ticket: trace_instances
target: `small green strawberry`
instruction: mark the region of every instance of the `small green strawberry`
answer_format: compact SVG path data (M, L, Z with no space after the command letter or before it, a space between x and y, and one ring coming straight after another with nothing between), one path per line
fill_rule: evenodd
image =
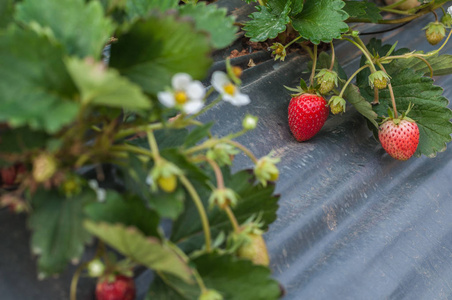
M336 72L331 70L326 69L322 69L315 77L317 80L317 84L320 85L318 90L322 95L329 93L334 87L338 85L338 76Z
M441 23L442 23L446 26L444 27L450 28L452 25L452 16L450 14L446 13L441 19Z
M45 182L53 177L53 176L57 170L58 165L56 160L54 156L50 154L46 153L42 153L33 159L33 166L32 175L35 181L41 183Z
M380 70L371 74L368 78L369 82L369 85L373 88L375 87L379 89L383 89L387 87L387 85L390 80L390 78L388 74L381 70Z
M247 233L247 239L244 243L237 251L237 255L242 258L246 258L252 261L254 264L258 265L269 266L270 261L265 241L262 236L262 234L256 233Z
M328 104L330 107L332 113L336 115L337 114L345 112L346 106L346 102L342 97L338 96L334 96L332 97L331 97L328 103Z
M423 28L427 30L426 31L425 34L428 41L431 45L435 45L439 43L445 36L445 26L443 23L436 21L437 22L432 22L427 25L427 26Z

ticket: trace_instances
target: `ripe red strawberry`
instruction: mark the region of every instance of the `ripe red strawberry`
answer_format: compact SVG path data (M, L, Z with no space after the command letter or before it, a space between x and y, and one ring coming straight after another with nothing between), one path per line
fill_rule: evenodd
M16 168L13 164L13 166L2 168L0 169L1 181L4 185L9 186L14 184L17 176Z
M116 275L113 281L109 281L109 276L104 277L97 283L96 288L96 300L135 300L135 285L133 279L122 275Z
M308 140L314 136L323 126L329 114L329 109L326 101L323 97L313 94L302 94L292 98L289 105L288 112L288 118L290 130L296 139L299 142Z
M419 141L419 129L417 125L413 120L406 118L402 119L389 119L380 126L378 135L382 146L389 155L398 160L408 160L416 151Z

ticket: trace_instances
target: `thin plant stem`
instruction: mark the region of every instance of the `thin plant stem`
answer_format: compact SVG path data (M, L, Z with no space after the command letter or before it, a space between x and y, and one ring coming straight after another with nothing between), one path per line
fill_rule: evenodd
M363 70L368 67L369 67L369 65L365 65L361 67L354 73L352 74L343 87L339 95L339 97L343 97L343 95L347 87L351 82L356 75Z
M211 166L214 171L217 183L217 188L220 189L224 189L224 182L223 175L220 168L216 162L206 157L206 160Z
M72 278L70 288L70 300L76 300L77 296L76 295L77 291L77 287L78 283L81 273L86 267L88 263L83 263L77 268Z
M124 129L120 131L115 135L114 139L117 140L124 138L128 136L136 134L140 132L145 132L149 130L156 130L164 128L162 123L155 123L153 124L152 124L130 128Z
M149 150L131 145L127 144L122 144L124 145L115 145L110 148L111 151L123 151L130 152L147 156L152 157L154 157L153 152L149 151Z
M298 37L294 39L286 45L285 44L284 48L287 48L292 44L301 38L303 37L299 36Z
M224 209L227 215L230 220L234 230L234 232L239 233L240 231L240 227L238 222L230 206L226 206L226 208Z
M158 161L160 158L159 150L158 147L157 142L153 133L153 131L148 131L147 133L147 137L148 141L151 151L152 156L155 161Z
M197 192L189 180L183 175L179 175L179 178L181 182L187 190L191 197L197 209L200 216L204 234L206 246L206 250L209 254L211 251L211 235L209 221L203 204Z
M207 105L201 110L198 113L194 114L189 118L190 120L195 118L204 113L213 107L217 104L222 100L222 96L220 94L217 98ZM206 96L207 98L207 95Z
M398 114L396 105L395 98L392 85L390 81L388 84L388 88L390 93L392 103L394 112L394 116L397 120L398 117ZM387 73L384 67L381 63L378 63L379 67L387 74Z
M310 87L313 87L314 83L315 71L316 71L317 59L317 54L318 46L314 44L313 57L313 63L312 70L310 78Z
M365 49L360 45L356 42L348 38L343 38L343 39L348 41L353 44L361 50L361 51L366 57L369 62L369 67L370 67L372 72L376 72L376 69L373 63L372 59L367 50L368 49Z
M334 67L335 59L335 51L333 42L330 43L331 47L332 55L331 64L329 70L332 71Z
M241 144L235 141L230 140L226 140L225 142L238 148L245 154L256 164L258 161L258 160L250 150Z
M438 22L438 15L437 14L433 9L432 12L434 14L435 18L435 22Z

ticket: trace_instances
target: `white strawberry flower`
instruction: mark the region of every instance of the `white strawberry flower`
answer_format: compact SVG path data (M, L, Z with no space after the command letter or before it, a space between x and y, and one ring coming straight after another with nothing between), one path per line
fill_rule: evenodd
M223 100L227 101L236 106L241 106L249 104L250 100L249 96L240 92L239 87L232 83L232 82L229 78L226 73L219 71L215 71L212 75L211 83L215 90L221 94Z
M157 96L160 102L165 106L170 108L175 107L180 109L186 113L191 114L199 112L202 108L204 104L203 100L205 95L205 89L201 82L193 79L189 74L183 73L176 73L172 78L172 90L158 93Z
M447 10L447 13L450 15L452 15L452 6L449 6Z

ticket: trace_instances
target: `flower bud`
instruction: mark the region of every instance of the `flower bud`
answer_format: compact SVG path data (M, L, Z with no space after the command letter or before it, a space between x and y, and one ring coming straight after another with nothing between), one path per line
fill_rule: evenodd
M242 125L245 130L252 130L256 128L258 119L257 117L250 115L246 115L244 119L243 120Z
M274 43L269 49L273 50L272 55L275 55L274 61L275 60L281 59L281 61L284 61L287 54L286 51L285 47L282 44L278 43Z
M99 259L97 259L99 258L95 259L90 262L89 263L87 267L88 275L91 277L98 277L104 274L105 270L105 266L103 262Z
M234 207L237 203L237 198L236 193L231 189L227 188L224 188L220 189L216 189L211 195L209 199L209 207L213 208L212 207L216 204L219 208L224 209L229 206L230 207Z
M254 169L254 173L257 179L261 182L264 187L266 186L268 181L276 181L279 177L279 171L275 164L279 162L281 160L278 158L273 158L269 156L262 157L256 164Z
M236 148L231 145L224 143L219 143L207 151L206 156L210 159L215 161L221 166L227 165L231 165L234 155L238 154L239 152Z

